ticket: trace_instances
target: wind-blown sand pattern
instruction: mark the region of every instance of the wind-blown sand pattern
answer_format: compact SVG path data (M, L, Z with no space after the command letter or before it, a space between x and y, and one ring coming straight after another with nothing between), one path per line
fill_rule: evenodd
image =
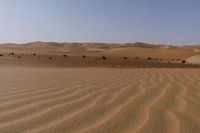
M74 133L78 132L85 133L170 133L199 133L200 129L200 69L146 69L142 68L134 69L119 69L97 68L45 68L11 67L1 67L0 72L0 133Z

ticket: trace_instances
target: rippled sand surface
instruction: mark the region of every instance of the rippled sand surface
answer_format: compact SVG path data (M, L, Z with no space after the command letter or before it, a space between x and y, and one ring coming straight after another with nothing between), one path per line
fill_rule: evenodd
M117 69L95 68L37 68L15 67L1 67L0 72L0 133L89 133L176 133L200 133L200 70L196 69Z

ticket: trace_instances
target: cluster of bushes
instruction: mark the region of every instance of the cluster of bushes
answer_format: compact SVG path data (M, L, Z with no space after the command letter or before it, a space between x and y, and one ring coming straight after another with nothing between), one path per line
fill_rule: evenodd
M9 55L16 55L13 53L9 53Z
M174 61L179 61L183 64L187 63L186 62L186 60L174 59L172 59L168 61L167 62L167 63L171 63L171 61L173 62ZM151 60L162 61L164 59L158 58L154 58L156 59L149 57L143 59ZM138 58L137 57L137 59L138 59Z
M155 58L155 59L151 57L148 57L143 59L152 60L161 61L164 59L159 58ZM105 60L108 58L106 56L102 56L99 58L95 58L96 60L100 59L99 60L103 59L101 60ZM172 62L170 61L180 61L180 59L170 59L172 60L167 62L170 63ZM181 63L185 64L186 62L186 60L181 60ZM121 57L125 60L126 60L129 58L127 57ZM82 55L82 58L86 58L87 56L86 55ZM50 60L54 59L52 57L48 57L49 61ZM9 53L9 55L15 55L15 53L11 52L13 53ZM65 54L62 56L65 57L65 58L69 56ZM15 56L19 59L21 59L21 56ZM33 52L33 56L36 56L38 54L34 53ZM0 54L0 57L3 57L3 54ZM135 57L135 59L139 59L139 57ZM37 56L38 59L40 59L40 56ZM23 53L20 55L25 55Z

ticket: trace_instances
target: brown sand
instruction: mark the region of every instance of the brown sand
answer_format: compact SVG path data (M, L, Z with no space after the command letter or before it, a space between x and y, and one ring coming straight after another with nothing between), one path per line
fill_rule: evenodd
M0 70L0 123L0 133L74 133L78 132L89 133L165 133L198 133L200 130L200 70L198 69L118 69L96 68L45 68L11 67L1 67Z
M191 63L200 64L200 55L196 55L194 56L193 56L187 59L187 61Z
M109 45L103 44L65 44L36 42L22 45L8 44L10 45L0 45L0 133L101 133L200 133L200 69L193 68L200 68L200 65L186 62L185 64L181 63L182 60L192 59L199 60L198 56L200 54L196 47L179 47L159 45L149 45L142 43L128 44L124 45L110 44ZM106 56L106 60L100 59L101 56ZM8 54L13 52L14 55ZM151 56L151 60L147 59ZM83 55L87 56L84 59Z
M200 55L199 51L194 51L194 46L190 47L180 47L161 45L154 45L142 43L124 44L108 44L86 43L56 43L50 42L46 43L42 42L33 42L35 43L21 44L23 45L9 44L4 44L0 45L0 55L4 55L0 57L0 65L13 66L23 66L46 67L94 67L129 68L200 68L200 66L196 62L200 62L200 58L196 59L195 57L195 62L187 59L189 59L192 57ZM104 61L101 57L106 56L106 58ZM183 60L187 60L185 64L182 63ZM8 54L10 53L14 53L14 55ZM62 56L66 54L66 57ZM83 58L84 55L87 58ZM148 60L149 57L152 60Z

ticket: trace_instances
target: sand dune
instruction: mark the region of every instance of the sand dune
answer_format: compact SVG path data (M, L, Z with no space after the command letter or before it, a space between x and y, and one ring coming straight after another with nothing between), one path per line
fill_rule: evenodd
M133 43L122 44L94 43L67 43L45 42L31 42L33 43L28 43L19 45L15 44L1 44L0 47L0 53L5 54L11 52L19 53L32 54L33 52L42 55L60 55L64 53L71 55L79 55L86 54L92 56L97 56L102 55L119 57L123 56L136 57L136 56L141 57L149 57L168 59L177 58L181 59L185 59L195 55L199 54L199 52L194 51L194 46L188 47L190 46L184 47L179 47L167 45L160 45L148 44L139 42Z
M196 56L192 56L186 60L188 60L188 62L196 64L200 64L200 55L194 55Z
M127 68L200 68L200 66L195 63L191 61L184 63L182 61L200 54L195 51L193 47L179 47L167 45L157 45L141 43L140 42L124 44L88 43L67 43L45 42L33 42L31 43L23 44L19 45L15 44L0 44L0 65L9 66L20 66L43 67L92 67ZM102 57L106 57L106 59L102 59Z
M79 132L90 133L141 133L190 133L198 133L200 130L200 95L199 91L200 85L200 80L199 76L200 70L196 69L118 69L96 68L45 68L11 67L1 67L0 72L0 125L0 133L75 133Z
M35 42L21 45L11 44L6 44L0 45L0 133L199 133L200 129L200 79L199 75L200 71L200 65L195 62L199 60L199 52L194 50L197 46L178 47L167 45L154 45L142 43L116 44L82 43L65 43L43 42Z

